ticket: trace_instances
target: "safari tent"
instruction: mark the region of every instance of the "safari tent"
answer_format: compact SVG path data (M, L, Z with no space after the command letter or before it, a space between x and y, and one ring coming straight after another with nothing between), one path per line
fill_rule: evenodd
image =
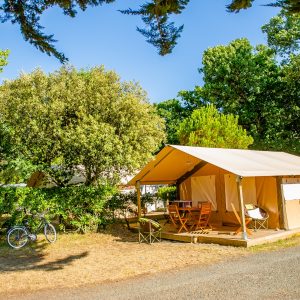
M222 225L236 223L237 221L232 211L232 203L238 209L241 218L243 227L243 239L247 239L245 226L244 205L251 203L263 208L269 213L268 228L288 229L300 228L300 157L282 152L213 148L168 145L160 151L153 161L149 162L128 184L137 186L139 204L139 185L160 184L173 184L177 186L177 199L192 200L193 206L197 206L198 201L210 201L212 205L212 211L211 222Z

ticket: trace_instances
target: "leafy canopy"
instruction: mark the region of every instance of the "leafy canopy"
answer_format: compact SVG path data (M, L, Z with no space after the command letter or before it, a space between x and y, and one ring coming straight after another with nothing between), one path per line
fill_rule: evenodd
M168 143L179 143L176 129L181 121L192 114L193 109L201 107L205 104L213 103L222 113L239 116L239 124L249 132L254 139L252 148L282 150L295 153L300 153L300 129L299 125L300 111L300 79L299 30L299 16L289 14L284 10L262 27L268 38L268 46L264 45L252 46L247 39L238 39L228 44L209 48L204 53L200 71L203 75L204 87L197 87L192 91L182 91L177 99L169 100L157 104L159 114L166 120Z
M249 145L253 143L253 138L247 135L247 132L242 127L238 125L238 117L231 114L226 115L221 113L212 105L210 105L194 110L190 117L186 118L180 125L178 131L180 143L184 145L208 147L229 148L235 148L246 149Z
M2 168L3 162L5 158L5 153L9 152L8 151L8 147L9 149L11 146L9 139L8 128L4 125L0 114L0 171ZM7 60L9 53L9 51L7 50L0 50L0 74L3 70L3 67L7 65L8 61Z
M8 63L7 59L9 54L9 50L1 50L0 48L0 74L3 70L3 67L7 65Z
M165 120L167 136L167 143L172 144L179 144L177 132L179 125L184 119L188 117L192 114L193 110L203 106L203 105L208 104L202 97L202 91L201 87L195 87L194 91L180 91L177 98L168 100L155 104L157 109L157 113Z
M247 39L238 39L228 44L209 48L205 51L202 60L202 67L200 71L203 75L204 85L201 90L201 94L194 93L190 94L197 103L205 100L209 103L213 103L222 112L239 116L239 122L251 135L254 139L254 143L251 147L258 149L267 149L282 150L296 153L300 153L300 129L298 120L300 116L299 72L300 68L299 43L298 31L299 27L299 18L295 16L290 16L286 11L282 11L279 15L271 19L269 23L262 27L263 31L268 35L269 46L264 45L252 46ZM196 87L195 91L200 89Z
M40 18L43 13L51 7L57 6L62 10L64 14L71 17L75 17L78 9L84 10L91 6L98 6L115 2L115 0L28 0L24 1L16 0L3 0L0 6L0 21L5 22L9 21L20 25L20 29L24 39L46 54L54 56L62 62L67 62L66 56L55 48L54 44L56 41L52 34L48 35L43 32L44 27L40 23ZM165 55L172 52L183 29L183 25L176 27L173 22L169 22L170 16L181 14L191 0L143 0L145 4L141 4L138 10L130 9L120 11L125 14L134 15L140 15L145 25L145 28L136 28L140 33L146 37L147 42L153 45L157 48L160 55ZM282 7L291 13L300 13L300 5L298 0L270 0L270 6ZM231 3L227 7L228 11L233 12L238 12L242 9L246 9L252 6L253 0L231 0Z
M271 19L268 24L262 26L262 31L267 34L267 38L268 46L275 51L276 54L282 57L287 57L291 54L299 53L300 45L299 47L300 37L300 14L289 14L283 9L279 14Z
M300 11L300 5L298 0L274 0L272 1L270 0L270 3L266 4L266 6L280 7L291 13L299 13ZM255 0L232 0L232 1L228 6L227 4L228 11L233 12L239 12L240 10L250 8Z
M106 71L103 67L99 67L85 70L77 70L72 67L64 67L57 71L48 75L40 70L36 70L30 74L23 74L18 78L12 81L7 81L0 87L0 113L6 126L12 129L12 140L17 149L19 154L41 170L47 172L58 185L63 186L78 166L83 166L87 185L95 184L100 180L106 178L113 182L116 178L127 174L140 167L150 159L152 154L164 139L164 122L155 112L155 108L147 102L146 94L138 84L127 82L121 82L119 77L114 71Z
M219 46L210 48L204 52L202 70L204 82L203 93L204 97L213 103L220 109L227 113L232 113L239 116L239 122L253 136L255 141L253 147L263 149L269 149L282 150L299 153L300 147L299 112L300 102L299 104L298 82L294 80L298 78L299 68L299 59L298 55L292 55L289 62L287 61L279 64L276 59L276 52L272 48L262 45L253 47L247 39L240 39L232 42L225 46Z

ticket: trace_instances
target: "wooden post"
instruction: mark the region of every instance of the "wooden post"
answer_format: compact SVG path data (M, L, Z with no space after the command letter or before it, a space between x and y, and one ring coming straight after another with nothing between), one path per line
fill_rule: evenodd
M140 185L140 181L137 181L136 184L137 198L138 214L138 219L141 218L141 194Z
M240 209L240 214L242 229L242 237L245 241L246 240L248 239L246 229L245 215L244 208L243 192L242 187L242 177L237 175L236 179L237 183L238 197Z
M179 184L177 180L176 185L176 197L177 199L175 200L180 200L180 182Z
M282 188L282 177L276 177L277 191L278 210L279 218L279 223L280 229L283 229L288 230L288 223L287 219L286 210L285 201Z
M169 204L169 193L167 193L166 206L167 208Z

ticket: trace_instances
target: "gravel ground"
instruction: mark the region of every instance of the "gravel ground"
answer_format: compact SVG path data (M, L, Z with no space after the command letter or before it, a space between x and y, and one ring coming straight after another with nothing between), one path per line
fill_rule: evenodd
M149 274L159 273L174 269L180 269L194 265L200 266L211 265L225 260L252 254L243 248L187 243L179 243L164 241L150 245L145 243L141 244L137 243L137 235L129 232L122 234L118 231L117 235L100 233L81 235L75 234L60 235L58 240L55 244L49 245L42 238L38 242L17 251L4 246L0 247L0 300L5 299L7 295L23 295L23 293L34 293L41 290L76 288L89 285L99 286L104 283L113 282L139 277L143 274ZM296 241L300 243L300 237Z
M171 271L160 273L156 275L149 275L134 279L112 283L91 286L73 289L64 289L39 292L34 294L26 295L18 295L17 299L26 300L37 299L58 300L62 299L66 300L71 299L103 299L107 300L112 299L163 299L300 299L300 246L295 247L272 252L264 252L205 267L191 267L176 271ZM9 297L5 299L13 299Z

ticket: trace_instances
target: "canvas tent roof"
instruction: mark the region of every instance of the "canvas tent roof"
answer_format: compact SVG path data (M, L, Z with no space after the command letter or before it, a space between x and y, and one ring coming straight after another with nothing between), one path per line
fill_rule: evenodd
M168 145L160 151L153 161L149 162L136 176L129 181L128 185L134 185L138 180L142 184L156 184L163 183L167 184L174 183L185 174L190 171L196 166L204 162L214 165L237 175L245 177L264 176L279 176L300 175L300 157L282 152L233 149L194 147L186 146Z

